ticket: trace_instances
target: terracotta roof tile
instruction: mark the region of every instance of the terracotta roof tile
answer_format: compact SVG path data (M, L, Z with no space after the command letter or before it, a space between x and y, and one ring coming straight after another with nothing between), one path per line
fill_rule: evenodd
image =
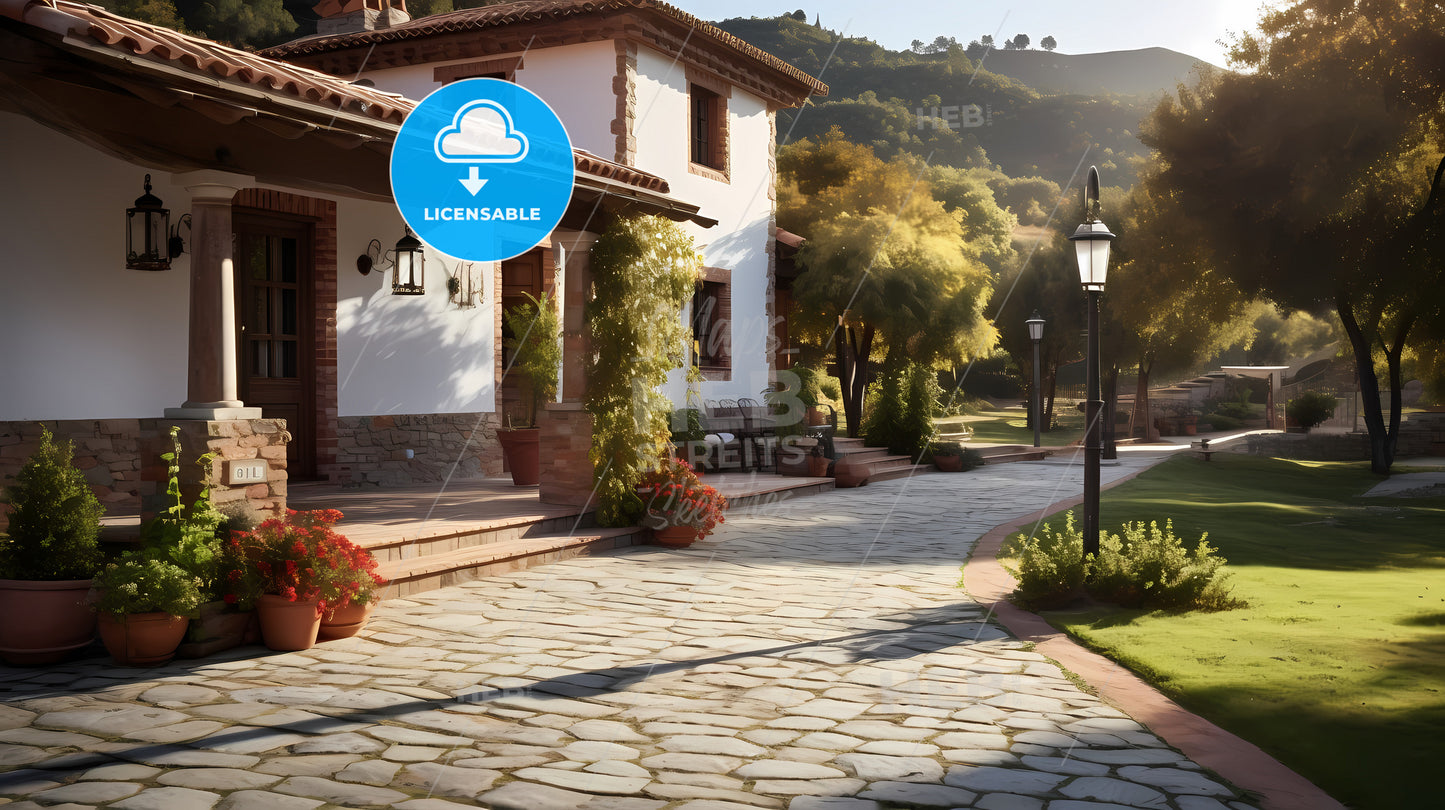
M610 11L649 10L675 20L693 29L699 34L766 66L809 88L818 95L826 95L828 87L817 79L737 37L668 4L654 0L517 0L509 2L424 17L384 29L344 34L318 35L296 40L262 51L268 56L284 59L325 53L332 51L444 34L479 30L516 24L559 20Z
M413 100L360 85L321 72L278 61L193 36L116 15L100 7L64 0L0 0L0 14L23 24L64 37L72 37L90 41L123 54L137 56L287 96L327 108L331 112L342 111L398 125L415 105Z
M324 73L291 65L165 28L115 15L101 8L67 0L0 0L0 16L60 36L84 39L126 55L137 56L290 97L317 106L321 112L334 112L341 109L399 126L417 103L411 99L360 85ZM578 172L662 194L670 193L666 179L595 156L582 150L574 150L574 164Z

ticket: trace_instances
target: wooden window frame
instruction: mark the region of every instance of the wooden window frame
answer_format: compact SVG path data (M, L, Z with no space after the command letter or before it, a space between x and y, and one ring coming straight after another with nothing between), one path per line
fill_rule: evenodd
M728 104L731 88L727 82L689 68L686 78L688 90L687 109L687 151L691 173L726 183L730 181L730 124ZM708 118L704 132L698 133L700 113Z
M470 62L435 67L433 72L434 82L445 85L462 79L484 77L500 78L510 82L515 82L515 73L523 67L523 56Z
M732 330L731 271L719 268L704 268L692 300L690 315L694 346L691 359L706 380L727 381L731 380L732 360ZM702 309L708 297L715 303L707 312ZM699 318L707 318L706 329L700 329Z

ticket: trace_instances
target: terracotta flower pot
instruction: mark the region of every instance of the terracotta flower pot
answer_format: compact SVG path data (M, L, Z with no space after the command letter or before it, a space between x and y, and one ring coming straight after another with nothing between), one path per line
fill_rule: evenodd
M150 612L119 617L106 613L100 614L98 624L100 635L107 650L116 663L123 666L154 666L170 661L185 635L189 622L187 618L162 612Z
M833 464L833 475L836 487L843 488L857 487L866 485L870 472L870 468L867 462L855 460L851 455L840 455Z
M44 581L0 580L0 647L0 657L10 664L23 666L51 664L63 660L69 652L86 646L94 639L97 618L87 602L92 580Z
M328 615L323 615L317 639L323 641L352 637L357 634L366 624L376 603L370 602L363 605L348 604L337 608Z
M522 429L498 430L496 435L503 451L514 485L538 485L540 480L540 429Z
M812 477L826 477L831 460L824 456L814 456L810 455L807 458L808 475Z
M259 632L256 626L256 617L254 611L228 612L226 602L217 601L202 604L199 618L191 620L187 638L177 650L177 657L185 659L199 658L247 643L253 643L259 640Z
M274 651L298 651L308 649L316 643L321 621L321 613L318 600L290 601L275 594L264 594L257 600L256 607L260 622L263 643Z
M670 548L685 548L694 543L698 538L698 530L690 526L680 525L678 526L670 526L653 530L653 539L655 544Z
M950 472L962 472L962 456L955 455L945 456L934 455L933 460L936 467L939 471Z

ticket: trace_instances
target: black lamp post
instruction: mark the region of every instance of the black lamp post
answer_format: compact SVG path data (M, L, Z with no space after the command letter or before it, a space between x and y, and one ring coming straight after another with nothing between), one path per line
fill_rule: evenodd
M1081 282L1088 301L1088 330L1086 372L1087 385L1083 539L1085 556L1099 553L1101 434L1101 413L1099 339L1099 299L1104 289L1111 243L1115 236L1099 218L1099 176L1096 168L1091 166L1084 190L1085 220L1069 238L1075 245Z
M1046 321L1036 310L1026 322L1033 349L1033 381L1032 418L1034 429L1034 447L1041 447L1041 382L1040 359L1040 343Z
M423 244L407 227L403 236L396 244L394 254L392 282L392 295L421 295L425 294L424 283L424 272L425 256Z

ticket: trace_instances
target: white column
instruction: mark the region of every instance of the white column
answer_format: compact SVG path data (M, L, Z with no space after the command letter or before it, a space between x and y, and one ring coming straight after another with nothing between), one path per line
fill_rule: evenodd
M187 399L181 407L165 409L165 417L182 419L249 419L262 417L260 408L246 408L238 396L238 385L231 201L238 190L254 183L253 178L215 171L200 171L173 175L173 181L191 191L191 243Z

